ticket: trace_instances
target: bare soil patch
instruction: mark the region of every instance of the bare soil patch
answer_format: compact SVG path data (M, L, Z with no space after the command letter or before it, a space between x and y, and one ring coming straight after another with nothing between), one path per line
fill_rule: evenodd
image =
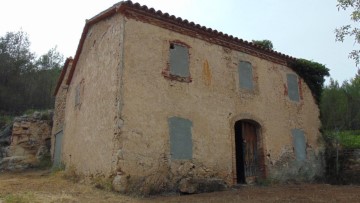
M0 173L0 202L146 202L240 202L334 202L360 202L360 186L351 185L343 186L323 184L293 184L265 186L242 186L236 189L229 189L228 191L191 195L185 195L173 194L149 197L145 198L141 197L132 197L115 193L110 191L102 190L95 188L95 186L83 183L75 183L63 178L62 172L53 174L49 171L28 171L20 173L10 173L6 172Z

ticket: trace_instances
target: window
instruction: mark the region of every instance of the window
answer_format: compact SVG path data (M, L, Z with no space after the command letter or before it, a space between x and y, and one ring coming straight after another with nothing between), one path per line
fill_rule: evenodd
M75 89L75 106L81 105L80 104L80 84L78 84Z
M171 42L169 48L169 60L168 67L163 71L163 75L167 78L172 80L176 80L182 82L191 82L191 80L189 68L189 47L186 45L179 42Z
M82 99L84 92L84 79L82 79L80 83L75 87L75 107L76 107L80 108L82 101L83 97Z
M301 161L307 160L306 159L306 145L304 133L302 130L298 129L292 129L291 133L292 133L293 138L293 142L296 159L296 160Z
M188 48L184 46L172 43L170 45L170 74L182 77L188 77L190 76L189 69L189 61Z
M63 136L63 132L62 130L56 134L55 137L54 149L53 166L56 167L60 167L62 163L62 144Z
M238 67L239 78L239 82L240 88L248 90L253 90L253 78L252 67L251 63L247 62L241 61Z
M287 74L287 79L288 91L288 95L290 99L290 100L299 102L298 101L300 100L299 95L299 90L298 79L297 75L293 74Z
M192 126L192 122L190 120L178 117L172 117L168 119L170 138L170 147L171 159L175 160L188 159L192 159L192 134L191 130Z

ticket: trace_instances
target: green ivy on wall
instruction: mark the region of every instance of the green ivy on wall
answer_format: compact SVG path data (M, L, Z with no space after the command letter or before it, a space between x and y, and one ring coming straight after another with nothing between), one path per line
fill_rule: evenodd
M296 60L289 62L288 61L288 66L294 70L299 76L303 78L306 83L309 87L317 103L319 103L323 86L325 80L325 76L329 76L329 70L325 65L312 61L311 61L304 59L296 59Z

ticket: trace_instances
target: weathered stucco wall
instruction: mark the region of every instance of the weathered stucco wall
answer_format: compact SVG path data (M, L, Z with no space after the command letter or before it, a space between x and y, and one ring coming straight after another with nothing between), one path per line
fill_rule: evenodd
M298 179L303 180L310 179L321 172L321 163L319 152L322 148L318 144L320 122L318 109L310 90L301 78L299 84L300 101L296 102L289 99L288 92L287 73L296 74L288 67L195 38L116 14L112 17L97 23L89 28L66 98L62 160L66 165L74 167L77 171L86 175L106 174L116 176L113 183L119 191L130 192L134 190L146 193L184 187L190 182L189 178L223 180L229 185L236 184L235 122L244 119L253 120L260 125L259 144L265 167L264 176L279 180ZM167 74L169 70L171 42L184 44L189 50L189 70L181 73L189 77L180 82L172 79ZM176 135L176 124L170 122L183 122L183 132L189 134L188 128L192 128L186 144L191 143L193 150L177 157L193 157L189 159L176 159L171 154L171 124ZM253 90L240 89L238 68L241 61L249 62L252 67ZM292 132L303 132L305 137L306 160L296 160Z
M169 187L169 184L176 184L180 179L188 177L218 177L224 179L229 185L233 185L236 177L235 162L234 123L241 119L251 119L261 124L261 140L266 158L267 177L285 179L298 174L297 167L293 150L292 129L301 129L305 134L307 154L307 159L312 161L317 158L319 148L317 140L320 134L318 130L320 125L318 108L307 85L301 79L300 88L301 101L297 102L291 101L287 95L287 73L295 73L290 68L193 38L183 35L152 25L130 19L126 19L124 74L123 80L124 88L123 94L124 102L122 117L124 123L119 140L122 145L119 152L120 156L118 167L120 173L129 177L139 177L143 182L156 183L154 187ZM192 122L193 159L188 161L170 160L170 141L168 119L174 116L185 118ZM169 80L162 75L169 61L169 46L171 41L180 41L190 46L189 51L189 66L192 82L188 83ZM248 61L253 65L253 71L254 91L247 91L239 88L238 67L240 61ZM290 176L283 177L282 173L295 167ZM314 162L310 162L310 169Z
M61 131L63 130L65 115L66 101L68 89L68 85L66 85L66 81L69 75L70 69L72 65L72 64L71 60L67 65L66 70L64 77L56 95L55 96L54 114L53 119L53 123L51 137L51 155L53 158L55 146L55 135Z
M116 120L120 104L118 95L120 87L119 81L120 77L119 67L121 66L121 38L122 34L121 23L122 19L120 15L117 15L97 23L89 28L73 77L69 87L66 103L63 145L62 150L62 159L67 167L73 167L79 172L85 175L96 174L101 174L110 175L112 165L113 167L114 141L116 137Z

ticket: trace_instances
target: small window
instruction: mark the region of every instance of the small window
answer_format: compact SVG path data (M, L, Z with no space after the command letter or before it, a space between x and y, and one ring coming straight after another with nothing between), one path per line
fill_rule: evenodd
M296 160L301 161L307 160L306 159L306 145L304 133L302 130L298 129L294 129L291 131L293 138L293 142L296 159Z
M81 105L80 104L80 84L78 84L75 89L75 106Z
M171 159L176 160L192 159L192 134L191 130L192 126L192 122L190 120L178 117L172 117L168 119L170 138L170 147Z
M176 80L182 82L191 82L191 80L189 68L189 47L186 45L179 42L171 42L169 46L169 60L168 67L163 71L163 75L167 78L172 80Z
M84 79L76 86L75 91L75 107L79 107L79 109L82 102L84 91Z
M238 67L239 78L239 82L240 88L248 90L253 90L253 78L252 67L251 63L247 62L241 61Z
M299 102L298 101L300 100L299 95L299 90L298 79L297 75L293 74L287 74L287 79L288 91L288 95L290 99L290 100Z

